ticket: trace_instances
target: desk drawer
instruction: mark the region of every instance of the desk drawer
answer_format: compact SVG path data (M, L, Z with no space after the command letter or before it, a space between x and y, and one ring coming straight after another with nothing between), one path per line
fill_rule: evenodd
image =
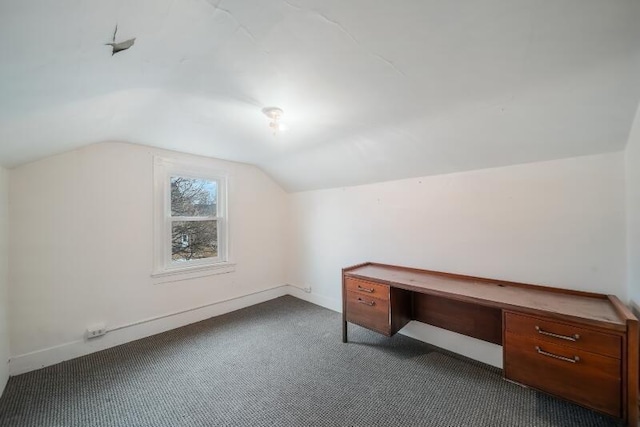
M376 283L369 281L347 277L345 281L346 289L348 291L354 292L365 296L372 297L388 301L390 294L390 288L388 285L384 285Z
M617 335L608 334L579 327L570 324L557 322L553 320L540 318L507 312L505 312L505 330L532 339L536 339L594 353L621 359L621 337Z
M616 417L621 417L621 361L612 357L604 356L579 349L555 344L545 340L528 338L506 331L504 351L505 356L504 365L505 378L552 394Z
M387 335L391 334L390 312L389 301L381 299L355 292L346 291L346 320L351 322Z

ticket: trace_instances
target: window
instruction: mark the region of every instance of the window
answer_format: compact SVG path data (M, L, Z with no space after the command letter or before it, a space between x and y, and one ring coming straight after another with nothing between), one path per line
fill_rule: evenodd
M218 241L218 223L220 219L217 212L218 186L218 181L199 178L191 178L183 176L170 176L170 200L171 216L169 220L171 232L171 262L177 264L200 260L219 260Z
M227 179L224 173L214 171L202 165L174 161L169 159L156 158L154 163L155 197L156 214L154 223L155 233L155 248L154 275L175 274L194 271L207 270L228 265L227 240L226 193Z

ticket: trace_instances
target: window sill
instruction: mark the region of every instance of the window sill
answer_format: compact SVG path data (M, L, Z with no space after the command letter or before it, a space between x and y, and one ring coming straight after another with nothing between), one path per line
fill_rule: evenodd
M236 264L227 262L210 265L205 265L188 267L182 268L170 269L163 271L151 273L151 277L154 279L161 279L155 284L180 281L215 275L224 274L235 272Z

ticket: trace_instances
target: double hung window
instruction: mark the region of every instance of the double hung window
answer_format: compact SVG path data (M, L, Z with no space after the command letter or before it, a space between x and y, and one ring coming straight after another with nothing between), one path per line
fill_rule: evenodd
M227 262L227 182L226 176L218 171L166 159L156 158L154 166L156 215L155 220L155 251L154 274L160 274L210 268L218 266Z

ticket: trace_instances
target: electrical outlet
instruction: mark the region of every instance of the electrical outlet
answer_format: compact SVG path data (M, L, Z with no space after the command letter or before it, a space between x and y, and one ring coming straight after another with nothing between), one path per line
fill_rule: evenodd
M106 326L104 323L99 324L93 325L88 327L86 331L86 337L87 339L91 339L105 335L107 331Z

